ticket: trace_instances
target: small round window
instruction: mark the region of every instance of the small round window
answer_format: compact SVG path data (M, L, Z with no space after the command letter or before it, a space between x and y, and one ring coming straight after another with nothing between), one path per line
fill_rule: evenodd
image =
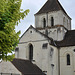
M29 32L32 33L32 31Z

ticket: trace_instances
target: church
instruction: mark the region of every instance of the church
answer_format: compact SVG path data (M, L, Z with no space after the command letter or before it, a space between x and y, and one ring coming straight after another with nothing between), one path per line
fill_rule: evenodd
M24 33L24 34L20 37L18 47L16 47L15 52L15 60L14 58L12 62L6 62L12 64L12 69L6 70L2 64L6 64L7 63L1 62L0 65L1 66L0 70L1 74L3 72L11 72L16 73L16 72L20 74L21 75L75 75L75 30L71 30L71 19L62 6L58 0L47 0L47 1L39 11L34 15L35 17L35 26L34 28L31 24L30 26ZM4 65L6 66L8 65ZM6 71L4 71L5 69ZM11 71L12 70L14 71Z

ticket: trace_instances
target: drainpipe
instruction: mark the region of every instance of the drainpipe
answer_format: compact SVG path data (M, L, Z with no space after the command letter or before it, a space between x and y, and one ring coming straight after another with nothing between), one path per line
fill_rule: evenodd
M60 75L60 48L58 48L58 75Z
M51 64L52 68L52 75L53 75L54 65L55 64Z

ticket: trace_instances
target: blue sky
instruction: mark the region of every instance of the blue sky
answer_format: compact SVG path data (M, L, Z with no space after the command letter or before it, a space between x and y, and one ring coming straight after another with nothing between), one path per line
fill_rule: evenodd
M23 20L21 20L21 23L16 27L16 31L19 31L20 29L21 33L20 37L30 25L33 25L34 27L35 23L35 19L34 15L37 11L38 13L38 11L44 4L47 0L22 0L22 3L21 8L24 10L29 9L30 11L26 18ZM59 1L65 10L72 19L71 23L72 21L72 29L75 29L75 0L59 0Z

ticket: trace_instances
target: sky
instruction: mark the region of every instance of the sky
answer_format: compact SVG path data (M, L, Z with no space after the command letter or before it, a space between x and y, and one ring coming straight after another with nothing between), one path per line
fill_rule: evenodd
M21 31L21 35L20 36L25 32L27 28L31 25L35 26L35 19L34 14L37 13L46 2L48 0L22 0L21 10L22 8L24 10L29 9L30 10L29 14L23 19L25 20L21 20L21 24L20 22L18 26L16 26L16 30L15 28L16 32L20 30ZM75 29L75 0L59 0L59 1L67 13L72 19L71 23L72 27L71 25L72 29Z

